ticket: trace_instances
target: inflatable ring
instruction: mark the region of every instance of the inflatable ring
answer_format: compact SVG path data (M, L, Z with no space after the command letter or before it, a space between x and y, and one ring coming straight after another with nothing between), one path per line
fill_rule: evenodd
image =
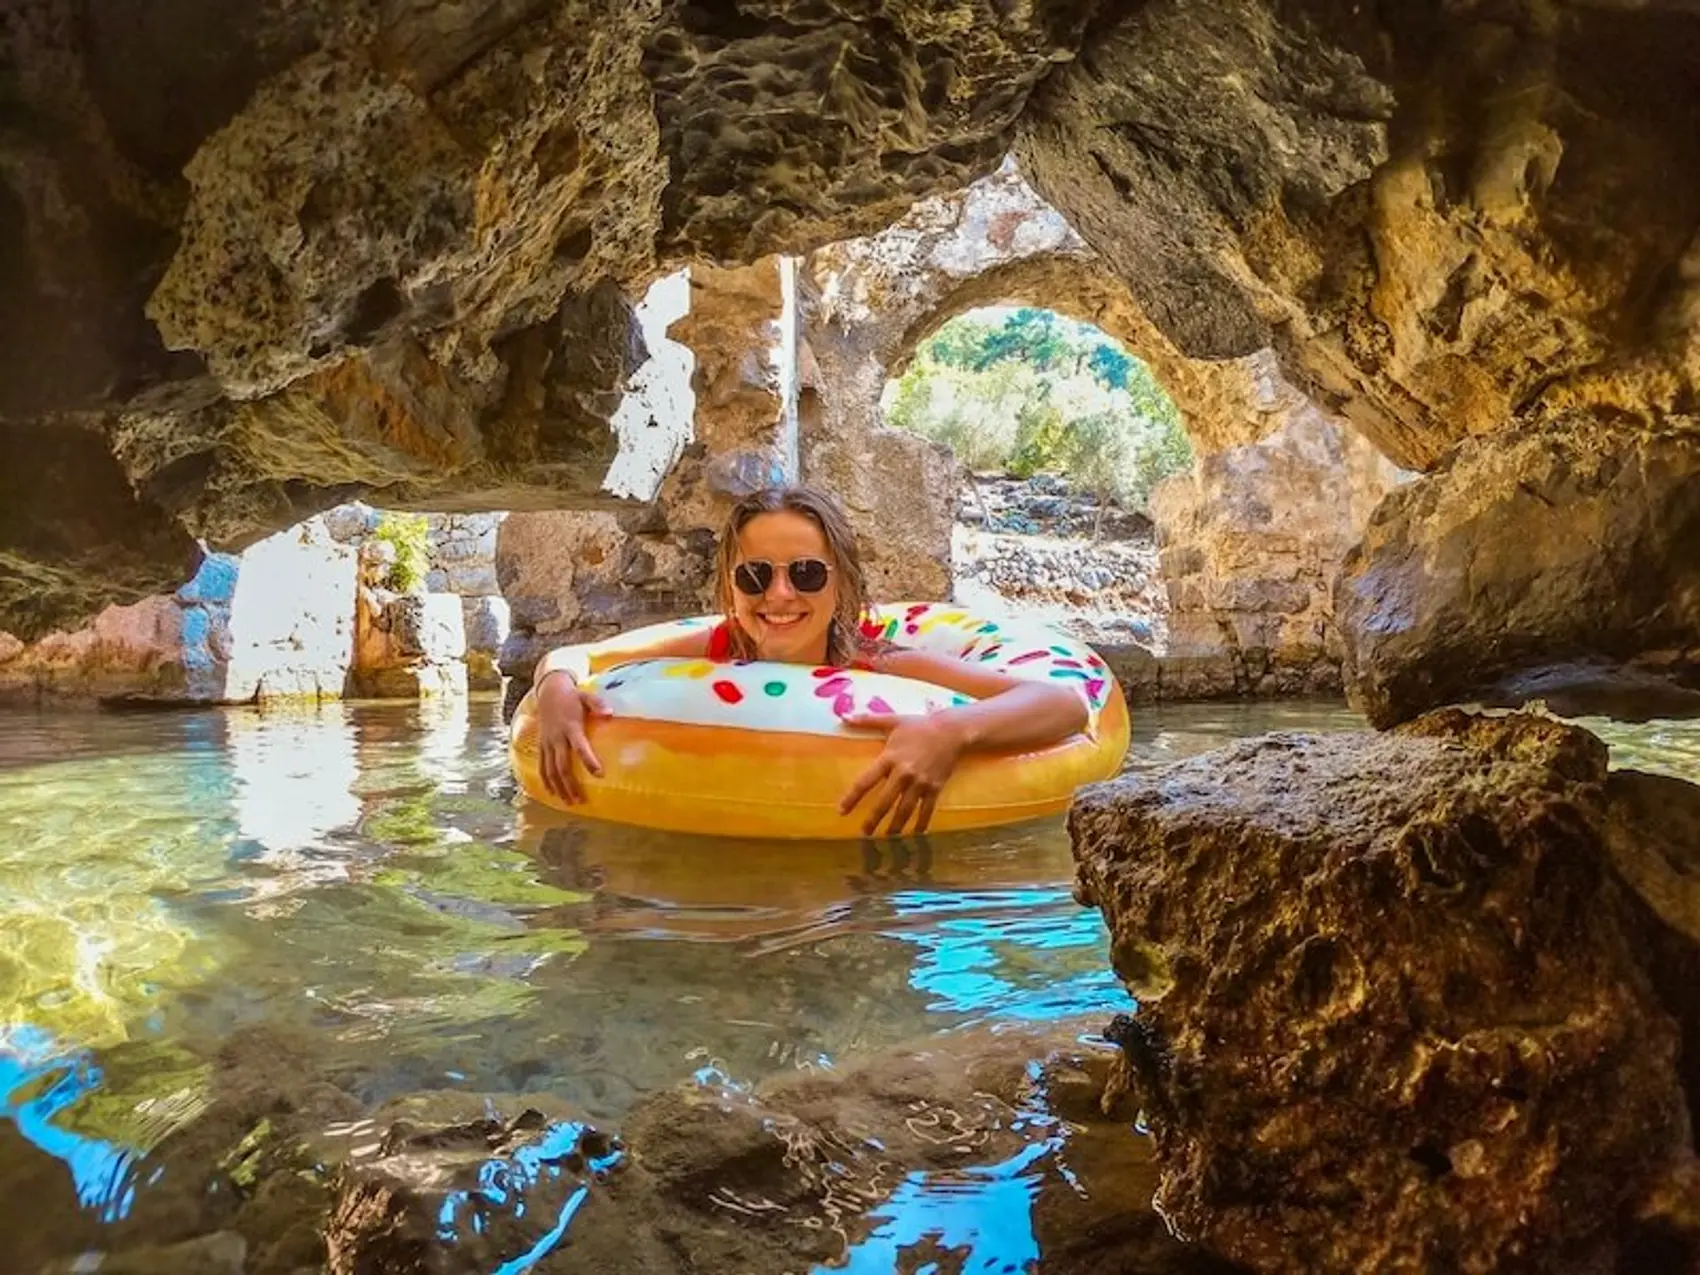
M612 715L590 721L587 732L605 773L599 778L583 774L586 800L568 807L545 787L540 773L534 696L529 691L516 710L510 733L510 758L522 791L540 802L592 818L658 829L758 838L857 838L867 802L847 816L838 813L838 801L883 749L883 735L843 725L841 717L859 711L923 714L970 701L952 691L918 680L870 671L755 661L655 658L609 666L613 656L593 647L587 688L601 695ZM1127 751L1129 724L1125 703L1110 669L1087 646L1041 625L983 618L947 604L895 604L864 623L864 629L911 647L947 653L1022 678L1063 682L1078 690L1091 709L1087 731L1039 749L965 755L940 795L930 826L935 831L998 826L1065 811L1079 786L1115 775ZM718 617L697 617L627 632L603 650L627 649L718 622Z

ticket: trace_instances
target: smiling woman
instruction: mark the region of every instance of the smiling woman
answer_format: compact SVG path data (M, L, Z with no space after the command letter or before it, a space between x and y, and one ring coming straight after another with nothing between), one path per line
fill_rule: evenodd
M905 604L904 621L885 620L868 608L858 546L837 503L820 492L792 487L760 491L734 506L718 545L716 591L723 615L644 629L595 646L564 647L539 662L532 694L515 720L515 765L532 796L618 821L705 830L744 835L842 836L860 832L926 831L939 813L942 827L983 826L1062 808L1077 784L1096 778L1105 758L1070 766L1011 801L1007 778L990 777L983 797L963 791L992 755L1004 759L1055 747L1092 729L1112 703L1122 727L1105 738L1118 764L1125 741L1125 709L1101 660L1046 631L1020 644L1007 640L998 622L926 603ZM748 731L749 710L727 716L748 699L780 715L753 730L774 740L752 754L741 740L728 758L725 729ZM665 691L673 678L707 680L711 720ZM764 784L756 791L735 772L716 778L712 795L700 783L719 761L763 765ZM795 683L813 686L790 701L828 706L826 718L804 724L778 705ZM604 681L596 676L633 663L673 660L684 663ZM676 751L677 775L650 755L665 741ZM762 669L711 677L718 665L747 670L756 661ZM678 794L685 805L670 814L661 813ZM783 782L770 771L782 764L791 778ZM619 801L611 765L621 769ZM830 747L808 742L824 734Z

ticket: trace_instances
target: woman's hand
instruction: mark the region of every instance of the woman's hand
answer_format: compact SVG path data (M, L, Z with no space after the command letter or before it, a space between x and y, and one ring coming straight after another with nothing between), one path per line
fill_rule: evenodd
M547 675L537 689L540 772L546 787L570 805L583 799L582 784L573 773L573 758L576 754L590 775L601 776L602 768L588 740L584 725L591 716L609 716L609 710L599 696L582 691L568 674Z
M884 779L886 785L871 807L862 827L865 835L874 835L889 812L888 835L899 835L913 815L915 834L926 832L939 794L967 747L967 740L946 714L907 716L885 713L856 713L842 719L846 726L877 730L887 733L887 744L876 762L857 779L840 803L840 814L848 814Z

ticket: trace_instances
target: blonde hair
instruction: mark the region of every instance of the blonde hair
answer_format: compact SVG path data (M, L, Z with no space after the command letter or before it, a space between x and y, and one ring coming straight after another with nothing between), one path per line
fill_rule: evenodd
M802 486L769 487L746 496L732 507L719 537L715 573L715 601L729 625L735 658L756 659L754 640L735 621L733 573L737 561L739 532L758 515L789 511L808 518L821 530L836 577L837 597L835 610L828 631L827 663L842 666L867 655L874 645L863 634L861 626L865 613L871 611L866 598L866 583L855 534L837 501L825 492Z

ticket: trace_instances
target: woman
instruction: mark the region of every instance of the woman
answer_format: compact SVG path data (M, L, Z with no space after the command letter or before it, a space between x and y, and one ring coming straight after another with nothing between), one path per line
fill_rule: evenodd
M882 732L888 737L882 753L842 797L840 812L847 814L869 798L862 830L872 836L887 819L887 833L925 832L940 792L964 753L973 750L1007 750L1051 744L1085 728L1090 715L1084 698L1066 686L1018 679L949 657L867 638L860 625L866 604L864 578L854 534L834 500L806 487L771 488L746 497L733 508L718 543L715 598L725 618L718 626L642 647L620 648L617 641L558 649L539 662L534 677L539 723L540 771L547 786L570 805L582 798L573 759L597 776L602 769L586 734L587 717L608 713L598 696L578 689L595 651L597 672L613 664L660 657L766 660L801 664L855 666L934 683L977 701L922 716L864 712L844 717L846 726Z

